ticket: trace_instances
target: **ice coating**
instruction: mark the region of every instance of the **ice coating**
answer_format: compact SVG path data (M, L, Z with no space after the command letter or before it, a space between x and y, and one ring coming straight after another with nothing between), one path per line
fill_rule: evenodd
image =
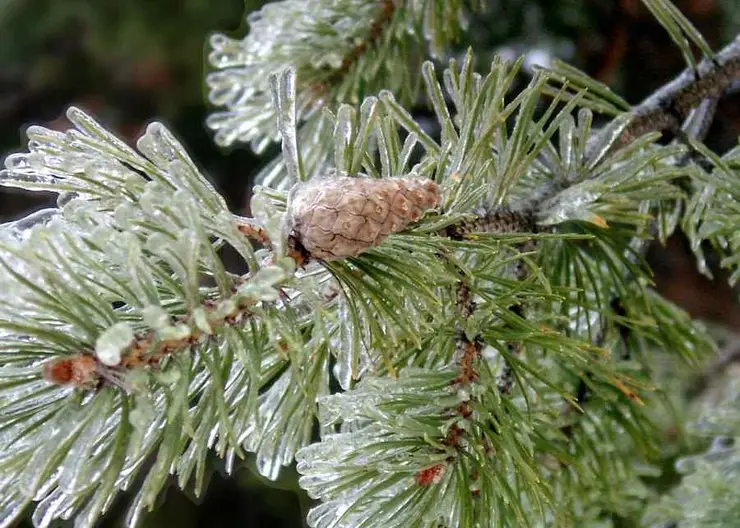
M327 260L335 260L355 256L372 247L379 245L388 235L402 231L411 223L419 220L427 210L436 206L441 198L439 186L431 180L408 178L371 179L367 178L338 177L297 184L290 193L287 221L288 234L295 238L312 257Z

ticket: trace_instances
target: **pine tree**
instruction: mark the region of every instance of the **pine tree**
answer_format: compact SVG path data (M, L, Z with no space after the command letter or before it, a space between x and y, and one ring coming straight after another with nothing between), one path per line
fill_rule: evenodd
M706 453L681 460L687 478L663 497L649 482L659 473L667 417L681 424L690 416L681 397L681 377L714 355L718 337L654 291L644 257L648 242L684 230L702 268L707 248L721 255L733 282L740 276L740 147L719 156L701 142L721 96L740 82L740 36L717 53L669 0L643 0L683 53L688 68L634 108L604 86L565 63L524 73L524 60L475 63L475 49L451 59L448 51L486 2L455 0L282 0L249 15L250 31L242 41L216 34L210 41L209 99L218 108L207 120L221 146L246 143L260 153L280 138L283 153L262 171L248 218L235 215L167 128L155 121L131 148L77 107L66 112L72 128L62 133L34 125L27 130L28 152L7 156L1 185L58 193L58 204L0 228L0 487L0 525L9 526L30 510L36 527L71 518L78 526L93 526L122 490L136 489L126 522L133 527L154 504L169 478L201 495L211 452L224 459L229 470L253 452L260 472L271 480L295 460L303 488L317 501L306 521L316 527L616 526L620 522L730 527L737 517L737 397L730 385L721 405L704 412L695 435L715 439ZM408 109L423 100L438 121L431 129ZM226 248L240 258L241 273L223 263Z

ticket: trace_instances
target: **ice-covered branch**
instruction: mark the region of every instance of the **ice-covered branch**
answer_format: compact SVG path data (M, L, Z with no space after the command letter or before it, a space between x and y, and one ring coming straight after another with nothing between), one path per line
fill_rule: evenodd
M299 76L297 104L298 124L310 119L320 120L319 108L326 106L333 111L341 102L356 103L366 94L390 88L405 102L415 95L414 71L419 57L431 52L437 54L456 37L465 22L468 4L479 4L462 0L445 1L397 0L309 0L286 0L267 5L247 18L251 32L242 40L234 40L218 33L212 37L209 61L216 70L207 76L210 102L222 109L209 116L208 125L216 131L216 143L224 145L247 141L259 152L278 137L268 84L269 77L287 68L295 69ZM317 141L315 123L307 128L311 133L303 134L305 143Z
M695 68L688 68L671 81L657 90L641 103L632 109L632 117L628 125L621 133L620 143L625 144L633 139L654 131L677 131L690 113L704 101L718 99L734 83L740 80L740 37L737 37L711 59L704 58Z
M232 325L245 325L248 317L255 316L251 308L261 301L277 300L280 292L275 285L291 276L291 270L276 266L265 266L252 279L246 277L234 282L232 295L222 299L207 299L189 315L171 317L162 309L151 307L145 308L143 315L145 321L154 328L136 333L126 324L115 325L103 331L96 341L93 349L49 360L41 366L43 378L50 382L61 385L69 384L82 389L98 389L103 385L108 384L130 390L125 381L127 371L149 367L157 367L166 357L201 345L215 334L222 332L222 327Z
M590 112L557 99L538 117L547 75L539 73L527 87L510 97L518 66L496 60L486 76L474 73L471 53L444 72L446 96L430 62L423 66L424 81L443 134L433 139L389 91L326 114L331 146L321 153L332 166L311 178L304 160L320 147L302 143L297 131L301 96L295 71L289 70L268 80L291 191L256 189L251 219L236 218L164 126L152 124L135 151L77 110L69 111L75 129L61 133L31 127L28 153L9 157L1 180L6 185L61 192L60 211L34 226L5 226L0 254L5 269L0 340L1 405L0 426L8 426L17 447L0 466L0 481L14 483L2 508L13 513L39 500L38 515L48 519L79 513L91 526L119 490L128 488L149 453L157 456L130 511L133 521L155 500L170 474L201 489L207 453L213 448L231 464L245 450L256 452L259 471L273 479L297 454L305 488L326 501L309 515L312 526L356 526L369 516L402 527L416 513L467 526L503 512L518 520L526 517L524 503L551 503L552 492L565 493L568 478L539 464L537 456L569 460L558 404L582 380L624 420L640 422L638 387L606 349L592 344L600 317L615 317L603 303L617 291L636 311L618 317L641 337L684 356L701 345L703 336L669 307L640 288L626 288L623 274L628 270L642 286L648 273L629 258L631 240L644 236L653 213L666 233L675 225L674 204L682 195L672 181L686 173L674 164L684 147L658 145L654 134L613 150L618 133L593 147ZM249 274L239 277L227 271L219 252L226 243L236 250ZM389 517L397 496L410 501L402 516ZM571 496L603 479L589 474ZM320 443L311 446L319 400ZM603 425L610 435L625 434L617 421ZM662 331L643 323L651 309ZM586 445L587 457L599 463L600 454ZM332 374L342 390L329 396ZM558 190L548 200L541 199L543 188ZM537 239L536 252L523 245ZM376 489L348 485L363 481ZM249 238L265 247L255 251Z

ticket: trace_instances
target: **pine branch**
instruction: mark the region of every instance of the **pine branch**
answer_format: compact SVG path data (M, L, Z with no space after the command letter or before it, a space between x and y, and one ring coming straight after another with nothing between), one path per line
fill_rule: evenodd
M368 49L375 45L377 41L381 38L386 27L390 23L397 8L392 0L383 0L380 2L382 9L374 20L372 21L367 39L355 44L346 54L342 60L339 68L332 72L330 76L326 79L313 85L310 89L320 98L326 96L329 89L333 86L340 84L342 79L357 62Z
M478 182L486 183L488 174L483 170L478 170L476 164L486 150L476 150L476 144L485 145L490 131L476 127L467 128L469 123L483 123L496 121L470 111L470 107L485 108L493 112L500 110L495 105L487 106L486 100L496 101L496 88L489 79L506 79L508 72L499 72L483 81L479 93L465 86L465 69L457 79L458 73L453 65L450 84L460 91L452 96L464 110L464 119L454 124L450 123L447 111L440 106L435 107L447 141L446 149L451 155L443 154L442 146L424 134L409 116L386 93L381 97L390 112L409 133L410 142L404 144L403 151L407 152L418 139L435 162L417 167L418 174L431 174L443 187L448 186L448 195L442 199L442 218L436 219L434 214L417 228L419 233L440 233L450 238L457 250L475 247L482 249L493 241L507 240L511 244L521 243L513 236L526 231L551 231L552 227L537 227L537 216L526 209L517 209L513 211L492 209L490 213L471 213L485 192L474 191ZM366 518L384 519L383 514L393 507L383 507L387 500L370 494L366 497L336 491L346 479L358 478L363 473L354 466L345 473L335 471L337 467L348 467L354 455L338 454L335 448L344 443L355 445L357 441L365 442L365 432L375 439L375 452L384 453L387 441L389 450L400 430L387 429L386 420L395 423L396 410L385 408L377 411L382 419L373 418L367 423L378 424L379 430L354 428L350 416L357 413L354 401L372 401L359 414L367 412L375 416L377 401L385 401L387 388L376 393L371 387L361 385L359 389L332 396L325 406L336 418L338 411L344 415L347 431L335 437L329 436L320 444L301 451L299 469L305 476L303 482L311 492L325 500L324 504L313 511L309 518L310 522L320 523L322 519L332 519L340 526L349 526ZM454 387L461 383L470 384L473 394L481 393L485 386L496 387L495 377L491 376L486 362L481 355L486 342L514 343L521 340L521 325L535 333L524 319L511 312L509 307L522 305L522 301L500 296L496 300L503 306L491 309L495 298L485 290L479 291L476 285L468 283L469 278L486 276L485 267L474 271L463 273L454 295L456 310L467 322L464 334L458 326L452 332L454 347ZM475 496L487 497L498 492L488 489L486 483L478 481L486 471L457 470L465 459L460 457L468 445L478 444L484 453L489 452L485 445L492 446L492 452L503 454L513 447L507 443L509 422L519 413L514 406L501 408L502 403L495 404L486 399L486 405L477 406L478 396L473 396L465 406L451 405L439 410L442 416L452 416L456 425L445 428L438 440L443 447L439 453L413 472L414 483L421 489L451 489L450 479L455 475L466 475L476 491L481 486L480 495L476 492ZM491 311L506 320L495 334L489 329L485 335L477 336L478 318ZM403 510L403 518L394 519L394 523L402 523L407 513L411 515L430 499L422 501L419 489L401 487L409 501L409 508ZM522 140L519 130L521 144L507 155L509 160L517 159L531 144L542 139L537 130L527 131ZM514 363L507 368L515 369L527 384L529 373L519 359L513 356ZM460 492L453 495L460 506L470 499L469 485L456 488ZM508 112L513 112L520 104L523 112L529 112L529 98L521 97ZM395 477L376 475L373 469L363 474L374 482ZM432 349L419 359L426 364L432 364L436 356ZM383 145L394 145L385 129L382 134ZM593 375L595 384L607 374L597 369ZM472 291L481 296L482 308L473 303ZM490 417L491 423L477 425L481 415ZM460 184L460 172L466 175L467 190ZM397 173L391 169L385 170L389 162L384 161L384 176ZM439 101L434 92L434 85L430 83L430 99ZM406 402L399 396L386 395L390 401ZM368 451L361 449L356 455L364 461ZM498 152L506 152L506 142L502 140L502 144L497 146ZM506 197L506 191L502 188L491 195ZM439 506L433 512L451 511L456 509ZM478 426L489 432L482 434L486 439L477 436ZM438 329L440 347L446 334ZM646 166L638 161L634 170L641 170ZM463 172L457 163L464 159L466 163ZM586 361L587 368L595 368L593 361ZM485 261L484 252L479 250L478 258ZM620 385L625 394L631 394L626 386ZM365 168L372 174L372 166L366 163ZM648 157L654 162L656 157L653 151ZM564 459L568 456L560 452L556 455ZM527 239L532 236L526 232L521 238ZM381 152L380 159L384 160L388 155ZM482 506L480 512L488 511L488 506ZM559 115L559 122L565 122L566 118ZM348 130L358 130L354 124ZM516 180L516 175L511 175L512 182ZM533 90L526 95L530 96L537 91ZM501 396L501 392L495 388L495 393ZM430 418L436 415L428 410ZM673 196L664 192L660 196ZM508 179L502 177L504 186ZM416 435L411 429L407 434ZM621 383L612 377L613 383ZM501 173L490 171L500 177ZM518 333L520 338L511 338Z
M273 291L273 286L288 277L290 272L276 266L269 266L261 269L250 283L249 277L241 277L232 288L233 295L222 299L207 299L190 315L178 316L171 320L163 311L148 316L160 319L156 324L160 331L147 330L131 335L130 339L116 344L117 353L115 358L102 357L99 350L105 346L106 332L99 338L94 349L85 350L73 355L50 360L41 366L42 376L49 382L60 385L70 384L78 388L97 390L108 384L130 390L125 381L125 372L146 367L155 367L168 356L196 347L213 338L213 334L221 331L222 327L246 324L248 318L256 315L250 309L262 300L270 300L279 293Z
M648 507L643 520L651 524L677 527L694 526L701 528L731 525L740 510L736 496L732 491L738 484L737 465L740 459L737 442L740 432L738 410L738 382L731 376L726 383L716 386L712 397L700 399L698 403L698 419L690 427L690 432L702 442L688 454L679 458L675 466L681 477L681 481Z
M463 240L481 233L498 234L537 234L537 229L532 211L491 211L481 213L473 219L467 219L446 228L445 234L454 240ZM463 276L457 295L458 299L457 303L464 320L471 316L475 308L475 304L472 298L470 290ZM458 340L456 348L463 359L460 369L464 372L472 367L471 353L467 352L474 346L479 354L482 346L478 340L474 343L470 342L463 334ZM504 358L504 363L498 375L497 388L502 395L510 395L514 382L514 373L511 365L508 360ZM524 280L527 275L527 271L522 261L518 260L515 265L515 275L518 280ZM507 346L509 354L516 357L520 355L522 348L521 342L509 342ZM518 318L524 318L523 307L519 303L508 308L512 315ZM521 244L516 244L515 249L525 252L534 250L535 246L534 241Z
M443 132L433 139L389 91L326 114L333 146L316 154L332 164L315 179L304 158L320 149L316 141L301 142L300 107L316 77L298 78L292 70L264 80L275 103L249 126L254 138L265 137L259 119L268 119L282 137L286 181L296 182L291 192L260 190L253 201L254 220L235 217L163 126L153 125L134 151L83 114L70 111L75 130L62 133L30 128L30 153L9 157L4 184L63 193L56 217L42 216L36 226L10 225L1 231L0 262L5 267L0 341L2 426L18 448L0 458L0 482L14 483L2 505L9 518L39 498L39 519L78 513L91 526L120 489L126 489L149 454L157 454L131 509L132 523L155 501L170 474L201 489L207 453L213 447L231 468L243 449L256 452L259 471L272 479L296 457L308 492L324 501L308 514L311 526L494 525L512 521L524 526L548 515L570 511L614 469L631 476L632 447L650 444L649 419L640 409L640 383L601 345L602 317L630 328L632 338L689 357L707 341L677 309L643 288L649 277L629 245L647 236L653 213L661 219L661 234L676 224L665 211L683 197L674 180L694 174L675 163L686 150L680 145L658 145L655 133L616 148L625 119L613 123L597 149L590 146L592 115L586 110L574 114L585 95L568 100L563 90L538 117L549 74L537 74L526 88L508 98L518 67L496 59L485 77L474 73L471 53L446 71L444 91L430 62L423 66L424 83ZM583 438L565 438L558 404L577 383L576 399L603 403L610 411L590 423L600 436L628 446L629 453L601 452ZM238 279L226 271L218 252L225 243L236 249L250 273ZM41 374L88 389L50 385ZM462 4L430 2L415 7L449 7L455 12ZM617 295L625 311L616 314L608 302ZM332 373L342 390L329 395ZM321 441L310 445L317 418ZM334 14L357 3L333 3ZM556 469L539 462L544 458L560 461ZM255 252L248 237L265 246ZM557 190L545 200L542 189ZM376 15L379 3L365 6Z
M740 36L714 56L705 59L697 65L688 68L673 80L659 89L637 106L631 109L629 121L621 123L616 120L601 133L589 138L593 149L597 145L603 146L617 131L619 139L609 148L618 149L646 134L656 131L671 131L688 144L687 137L701 140L709 130L719 98L740 79ZM589 398L588 385L581 379L573 400L580 405ZM648 238L638 241L636 252L630 258L641 257L648 249ZM676 165L683 166L691 159L701 158L696 149L690 149ZM619 332L626 347L630 330L620 325ZM647 229L651 236L658 233L657 220L652 220ZM625 315L619 297L614 296L609 305L620 307L620 316ZM600 347L607 335L602 327L595 342ZM569 423L562 430L569 438L573 432L573 424ZM576 72L561 68L568 75L580 78ZM562 412L567 415L573 408L569 403Z
M688 68L671 81L660 88L638 105L632 109L632 118L620 135L619 145L623 145L652 131L666 131L677 132L688 115L706 100L718 100L727 89L740 79L740 38L736 38L710 59L705 59L698 64L696 68Z
M249 16L250 33L242 40L235 40L220 34L212 35L209 61L216 70L205 78L210 89L209 99L215 106L224 108L208 117L208 125L216 131L215 140L219 145L230 145L236 142L249 142L258 153L277 138L273 109L269 105L269 88L267 84L269 77L288 68L296 70L299 77L297 113L304 145L318 140L316 127L323 128L320 108L325 107L333 111L342 102L355 103L366 94L390 88L405 101L411 100L419 89L413 75L419 57L431 52L437 55L458 37L461 29L459 22L468 7L479 8L481 2L460 0L427 2L384 0L299 1L285 0L275 4L269 4ZM325 167L323 158L309 164L310 174ZM409 31L405 28L424 26L425 32Z

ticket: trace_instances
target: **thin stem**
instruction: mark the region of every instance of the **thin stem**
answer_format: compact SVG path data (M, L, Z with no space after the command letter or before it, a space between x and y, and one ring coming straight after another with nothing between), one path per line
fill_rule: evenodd
M49 382L60 385L70 384L83 389L92 390L108 384L125 388L125 383L121 382L126 371L146 366L156 366L167 356L180 352L209 339L210 335L202 331L194 321L190 314L173 319L172 326L182 326L188 329L186 335L173 339L160 339L154 330L143 331L135 335L118 365L104 365L92 350L82 350L76 354L53 359L46 362L41 366L42 375ZM207 300L201 304L208 325L213 329L240 324L254 315L251 309L257 302L249 299L243 299L238 302L229 302L230 298L221 301Z
M446 229L446 235L453 239L460 240L474 233L536 233L538 230L534 220L534 213L528 210L516 211L504 210L488 211L474 219L450 226ZM509 395L513 389L514 379L513 367L506 359L502 368L497 377L497 389L501 394ZM458 307L462 314L468 313L472 314L474 307L469 290L463 279L458 294ZM510 342L506 344L510 355L517 356L521 354L522 346L521 342ZM524 280L529 272L520 260L516 266L515 272L518 280ZM524 307L518 303L508 308L517 317L524 317ZM536 243L531 241L516 245L518 250L526 252L534 249ZM458 342L458 349L465 350L468 342Z

